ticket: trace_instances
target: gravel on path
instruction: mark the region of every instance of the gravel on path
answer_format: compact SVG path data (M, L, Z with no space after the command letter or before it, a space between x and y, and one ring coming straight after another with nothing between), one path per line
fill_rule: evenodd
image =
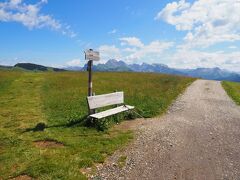
M240 107L235 104L228 96L222 87L219 81L197 80L188 88L184 94L179 97L175 103L171 106L166 114L160 117L143 121L139 120L140 123L136 123L136 139L126 149L117 152L106 161L103 165L98 167L97 175L92 179L161 179L165 180L180 179L208 180L215 179L240 179ZM127 159L124 167L119 167L118 162L119 158L126 156Z

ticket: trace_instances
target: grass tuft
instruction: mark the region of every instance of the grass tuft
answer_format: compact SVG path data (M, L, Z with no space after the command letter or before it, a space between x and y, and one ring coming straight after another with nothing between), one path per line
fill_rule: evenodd
M127 157L128 156L120 156L118 160L118 165L121 169L122 168L126 165Z

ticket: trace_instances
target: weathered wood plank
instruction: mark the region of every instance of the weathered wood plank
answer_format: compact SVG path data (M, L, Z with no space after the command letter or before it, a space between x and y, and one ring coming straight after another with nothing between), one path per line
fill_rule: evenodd
M86 52L85 50L85 59L88 60L99 61L100 60L100 56L99 52L91 50L87 50Z
M131 106L127 105L126 106L122 106L115 108L104 111L94 114L90 115L90 117L97 119L99 119L113 115L117 114L121 112L127 111L135 108L133 107L135 106Z
M122 92L118 92L114 93L106 94L102 95L92 96L87 97L89 108L90 109L94 109L107 106L113 105L120 104L124 103L124 93Z

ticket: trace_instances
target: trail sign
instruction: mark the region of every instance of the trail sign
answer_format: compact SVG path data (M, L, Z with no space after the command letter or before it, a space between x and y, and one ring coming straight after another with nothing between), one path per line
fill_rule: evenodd
M94 51L91 49L87 50L85 52L85 60L95 61L99 61L100 60L100 56L99 52L95 51Z
M88 97L93 96L93 92L92 90L93 86L92 79L92 71L93 61L99 61L100 59L100 53L96 51L93 51L93 49L89 49L84 52L85 54L85 60L89 61L87 62L88 66L87 69L89 73L88 74ZM89 114L92 114L96 111L89 109Z

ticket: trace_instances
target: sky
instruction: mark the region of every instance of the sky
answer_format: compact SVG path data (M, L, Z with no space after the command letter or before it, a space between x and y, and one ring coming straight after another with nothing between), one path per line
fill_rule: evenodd
M218 67L232 71L240 72L240 0L182 0L178 1L170 0L93 0L9 0L0 0L0 64L5 65L13 65L19 62L28 62L57 67L72 66L83 66L86 62L84 59L84 50L91 48L100 52L101 60L97 63L103 63L110 59L122 60L129 64L135 63L139 64L144 63L158 63L165 64L171 67L178 68Z

